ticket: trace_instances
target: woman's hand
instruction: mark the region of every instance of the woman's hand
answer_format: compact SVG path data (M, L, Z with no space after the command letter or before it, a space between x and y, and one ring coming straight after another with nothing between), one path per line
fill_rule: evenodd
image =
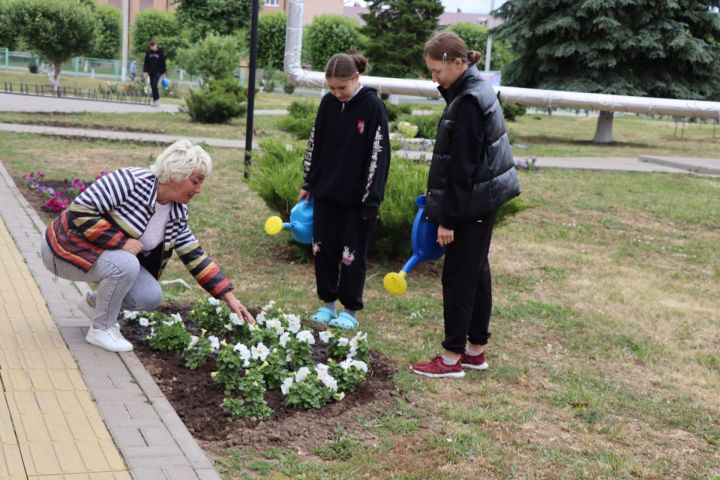
M450 244L454 241L454 230L448 229L441 225L438 227L437 240L438 244L443 247Z
M138 240L133 238L129 238L123 246L122 249L134 255L137 255L144 250L144 245Z
M304 198L307 204L311 199L311 195L310 192L304 189L301 189L298 197L297 202L300 202Z
M237 298L232 291L227 291L223 296L223 300L227 303L231 310L235 313L241 318L251 324L257 323L253 317L247 309Z

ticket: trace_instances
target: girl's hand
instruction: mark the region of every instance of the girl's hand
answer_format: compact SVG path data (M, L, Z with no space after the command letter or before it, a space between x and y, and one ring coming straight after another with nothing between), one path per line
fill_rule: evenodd
M437 240L438 244L443 247L450 244L454 241L454 230L448 229L441 225L438 227Z
M304 189L301 189L297 200L299 203L304 198L307 204L311 199L311 195L310 192Z
M237 298L231 290L223 295L223 300L227 303L231 310L235 313L241 318L251 324L257 323L253 317L247 309Z
M138 240L133 238L129 238L123 246L122 249L134 255L138 255L144 249L144 245Z

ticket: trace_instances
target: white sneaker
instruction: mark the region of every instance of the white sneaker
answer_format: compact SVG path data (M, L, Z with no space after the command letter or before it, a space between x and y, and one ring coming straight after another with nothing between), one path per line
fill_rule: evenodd
M86 336L86 341L91 344L99 347L111 352L128 352L133 350L133 345L124 338L121 333L118 324L115 324L114 326L106 330L90 327Z
M80 310L92 321L94 315L95 305L91 301L90 296L90 292L86 292L86 296L78 300L77 305Z

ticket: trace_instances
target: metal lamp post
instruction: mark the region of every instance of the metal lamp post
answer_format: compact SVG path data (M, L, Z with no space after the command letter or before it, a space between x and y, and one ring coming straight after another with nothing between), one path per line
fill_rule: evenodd
M247 100L248 102L246 128L246 139L244 165L244 177L249 179L249 169L251 165L252 150L253 132L254 101L255 93L256 68L257 58L257 40L258 28L259 0L253 0L252 5L251 28L250 51L250 58L248 82L248 93Z

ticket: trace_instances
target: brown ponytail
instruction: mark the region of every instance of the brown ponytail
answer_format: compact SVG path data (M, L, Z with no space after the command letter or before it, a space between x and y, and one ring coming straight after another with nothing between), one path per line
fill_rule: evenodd
M356 52L352 51L348 54L344 53L340 53L333 55L326 65L325 74L326 78L334 77L344 80L350 79L357 73L361 74L366 70L368 63L366 57Z
M461 59L463 63L475 64L480 58L480 53L476 51L469 51L467 46L460 36L452 32L445 31L436 33L425 43L424 56L432 59L449 63L453 61L457 58Z

